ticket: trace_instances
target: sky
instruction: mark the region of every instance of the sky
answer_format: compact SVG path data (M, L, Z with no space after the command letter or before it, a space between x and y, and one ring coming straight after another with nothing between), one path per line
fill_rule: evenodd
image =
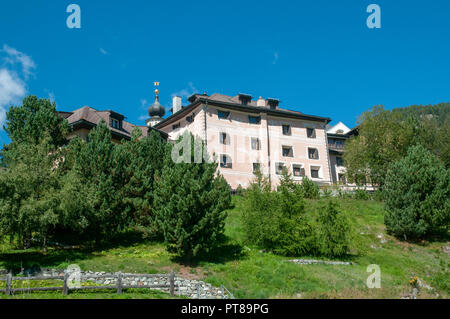
M330 117L334 123L341 121L350 127L354 127L360 114L375 105L383 105L389 109L417 104L427 105L450 101L450 1L378 0L253 1L239 0L215 1L133 0L123 1L89 0L18 0L12 1L0 0L0 123L2 128L9 105L20 105L23 98L30 94L55 101L59 111L70 111L87 105L99 110L112 109L124 115L134 124L145 125L148 107L154 101L153 82L160 81L160 100L169 116L172 95L181 95L186 106L188 96L194 93L250 94L254 97L279 98L281 107L313 115ZM81 28L68 28L66 21L70 14L65 11L70 4L78 4L81 10ZM381 28L368 28L366 21L370 14L365 11L371 3L379 5L381 12ZM0 128L0 144L8 143L9 139L4 131Z

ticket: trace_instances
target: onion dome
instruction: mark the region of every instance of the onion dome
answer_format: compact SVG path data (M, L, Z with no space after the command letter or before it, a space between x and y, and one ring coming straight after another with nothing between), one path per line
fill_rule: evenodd
M165 110L163 106L159 103L159 95L158 97L159 91L157 90L155 90L155 94L156 94L155 98L155 102L148 108L148 113L150 117L160 117L162 118L165 114Z

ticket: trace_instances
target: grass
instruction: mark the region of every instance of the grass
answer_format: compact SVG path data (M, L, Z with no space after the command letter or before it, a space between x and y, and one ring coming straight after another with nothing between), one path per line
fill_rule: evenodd
M238 298L398 298L411 291L409 280L416 275L425 283L433 287L433 292L422 288L419 298L448 298L450 292L449 255L443 251L442 246L450 246L447 241L438 241L415 243L402 242L386 234L383 222L383 204L375 201L363 201L348 199L339 200L340 209L349 217L355 234L349 255L343 260L352 261L357 265L298 265L288 262L288 258L261 251L258 247L246 246L240 220L242 197L233 197L234 208L229 211L225 233L227 240L213 252L197 260L195 264L182 263L169 254L161 243L138 240L132 241L120 241L103 249L93 250L74 249L70 250L52 249L45 253L37 249L22 251L12 250L8 243L1 243L0 248L0 268L29 268L35 265L41 267L63 269L72 264L78 264L83 270L100 271L118 271L136 273L167 273L172 269L182 277L203 280L217 286L223 284ZM120 296L112 292L79 292L63 296L60 292L27 294L21 298L169 298L167 294L144 290L129 291ZM367 266L375 263L381 267L381 289L367 289L366 282L368 275ZM322 207L325 202L310 200L306 206L309 214L316 214ZM304 258L314 258L310 256L298 256Z

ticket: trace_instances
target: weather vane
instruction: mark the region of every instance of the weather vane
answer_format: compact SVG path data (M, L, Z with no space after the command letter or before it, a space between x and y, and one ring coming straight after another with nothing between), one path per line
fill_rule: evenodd
M154 82L154 86L156 87L155 92L156 96L160 95L159 94L159 89L158 89L160 82Z

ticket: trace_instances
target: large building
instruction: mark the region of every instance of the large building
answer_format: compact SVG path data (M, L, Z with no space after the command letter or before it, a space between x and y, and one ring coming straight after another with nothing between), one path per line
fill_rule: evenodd
M346 169L344 165L343 159L345 143L349 138L358 134L358 127L351 129L341 122L340 122L335 125L327 128L328 146L329 152L332 182L335 184L340 184L350 186L357 186L355 185L348 185L346 175Z
M287 168L293 175L295 180L301 181L303 176L307 176L319 184L330 184L332 181L326 127L331 118L304 114L300 112L280 108L278 99L265 99L261 98L254 100L249 94L239 94L235 96L228 96L216 93L211 95L201 94L195 94L190 97L188 106L182 107L180 97L173 97L172 115L162 120L163 111L157 99L149 109L150 119L146 122L153 127L168 134L170 140L174 141L187 130L205 141L210 156L216 156L219 163L219 170L234 190L240 185L245 188L254 177L254 171L259 170L269 178L274 187L278 184L283 168Z
M157 130L152 127L134 125L125 120L125 116L116 112L111 110L99 111L88 106L83 107L70 112L59 112L59 115L67 120L71 128L71 131L68 137L70 139L76 136L78 136L86 140L91 129L97 126L103 119L111 131L112 139L115 143L120 143L121 139L129 140L131 137L132 130L136 127L141 130L143 136L148 136L152 130ZM165 133L158 130L157 131L161 134L162 138L167 139L168 135Z

